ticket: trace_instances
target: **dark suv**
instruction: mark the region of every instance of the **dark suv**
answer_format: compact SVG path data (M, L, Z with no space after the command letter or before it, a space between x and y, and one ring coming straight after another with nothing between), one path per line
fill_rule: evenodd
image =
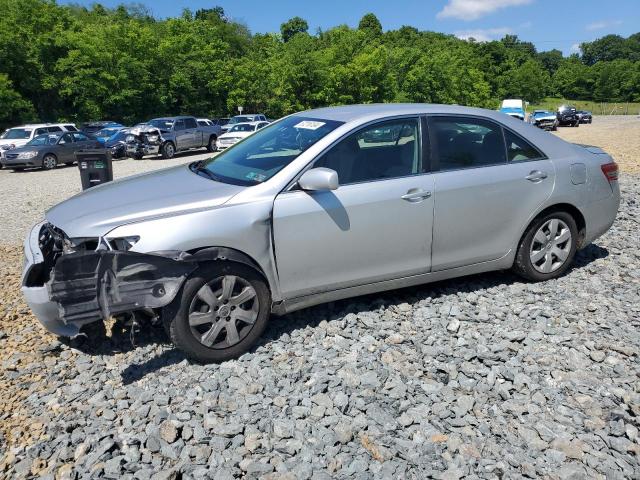
M557 114L558 124L561 126L568 126L579 127L580 121L575 107L568 105L561 105L558 109Z

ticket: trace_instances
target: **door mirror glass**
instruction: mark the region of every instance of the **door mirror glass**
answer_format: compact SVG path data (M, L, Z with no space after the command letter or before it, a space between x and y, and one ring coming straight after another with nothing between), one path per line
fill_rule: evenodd
M300 177L298 184L301 189L308 191L321 191L336 190L339 185L338 175L336 171L328 168L319 167L321 168L314 168L307 171Z

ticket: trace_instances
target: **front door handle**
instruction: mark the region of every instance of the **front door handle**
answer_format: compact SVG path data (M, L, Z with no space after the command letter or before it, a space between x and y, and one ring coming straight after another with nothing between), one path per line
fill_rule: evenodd
M405 194L401 196L402 199L411 202L419 202L431 196L431 192L422 190L417 188L412 188Z
M528 180L532 182L539 182L547 178L547 173L543 171L536 170L532 170L525 178Z

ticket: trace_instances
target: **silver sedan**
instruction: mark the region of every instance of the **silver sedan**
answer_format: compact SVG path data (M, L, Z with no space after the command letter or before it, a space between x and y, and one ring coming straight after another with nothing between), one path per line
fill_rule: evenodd
M599 148L571 144L537 128L494 111L454 106L410 104L333 107L301 112L275 122L209 160L128 178L89 190L52 208L25 241L26 258L22 289L32 309L47 328L60 335L75 335L83 324L112 316L162 319L174 343L195 360L207 362L234 358L249 349L266 328L270 314L282 314L323 302L465 275L510 268L530 282L557 278L569 269L576 251L606 232L614 221L619 204L618 167L611 157Z

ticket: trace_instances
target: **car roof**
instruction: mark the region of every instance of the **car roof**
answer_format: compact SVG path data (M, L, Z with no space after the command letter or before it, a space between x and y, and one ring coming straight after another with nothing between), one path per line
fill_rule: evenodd
M64 122L60 123L48 123L30 124L26 124L9 128L9 129L18 128L39 128L51 126L60 126L75 125L71 122Z
M431 114L453 114L476 115L500 120L504 117L504 113L492 110L456 105L426 104L414 104L391 103L387 104L368 104L328 107L319 108L305 111L294 114L295 116L315 118L345 122L362 121L379 118L408 115Z

